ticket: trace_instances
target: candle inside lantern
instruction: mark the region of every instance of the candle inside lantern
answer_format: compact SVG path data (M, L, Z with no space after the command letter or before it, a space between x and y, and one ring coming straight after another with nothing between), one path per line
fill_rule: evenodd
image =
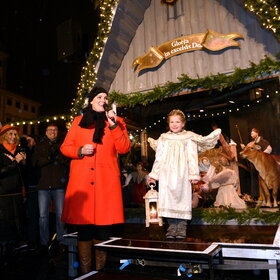
M152 219L156 219L157 217L157 212L155 208L153 206L150 211L150 218Z

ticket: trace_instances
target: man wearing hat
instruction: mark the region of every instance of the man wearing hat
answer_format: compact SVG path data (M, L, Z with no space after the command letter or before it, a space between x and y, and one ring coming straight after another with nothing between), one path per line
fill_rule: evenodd
M24 210L22 190L23 190L23 183L20 169L20 165L24 163L26 157L25 153L21 152L19 146L19 127L8 125L4 125L0 131L0 187L0 211L1 215L0 220L0 238L3 240L13 240L16 242L24 241L23 225L24 227Z

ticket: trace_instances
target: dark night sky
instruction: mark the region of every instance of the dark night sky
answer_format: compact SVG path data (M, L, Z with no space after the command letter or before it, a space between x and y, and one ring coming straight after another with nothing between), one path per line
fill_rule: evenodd
M88 53L90 52L96 31L98 19L97 13L94 9L94 1L86 0L31 0L27 1L17 0L10 0L0 5L0 50L6 52L9 56L8 60L7 81L6 89L33 99L42 103L41 111L41 115L50 115L58 113L68 113L71 106L70 104L72 100L76 95L76 90L80 77L81 68L84 64ZM79 41L78 47L74 48L74 52L65 59L58 59L58 43L57 36L62 36L71 40L71 28L57 35L57 27L62 23L71 19L81 27L81 37Z

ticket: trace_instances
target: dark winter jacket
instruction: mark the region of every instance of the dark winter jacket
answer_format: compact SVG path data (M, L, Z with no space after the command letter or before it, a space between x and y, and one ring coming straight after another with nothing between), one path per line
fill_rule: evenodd
M21 240L23 236L23 230L22 228L24 220L24 208L22 191L23 183L21 174L20 169L20 165L15 160L13 161L8 157L4 154L10 155L14 157L9 151L5 149L3 145L0 145L0 240L9 240L13 239L17 240ZM17 150L15 155L19 152Z
M15 160L13 161L4 154L6 154L10 155L14 157L14 155L4 148L4 147L1 143L0 148L0 195L4 194L8 194L21 193L23 184L19 165ZM14 153L16 154L19 152L17 151Z
M33 166L39 168L39 174L38 189L49 189L66 188L68 180L69 170L69 159L61 154L60 147L62 143L63 139L58 139L51 141L45 136L35 147L35 149L32 160Z

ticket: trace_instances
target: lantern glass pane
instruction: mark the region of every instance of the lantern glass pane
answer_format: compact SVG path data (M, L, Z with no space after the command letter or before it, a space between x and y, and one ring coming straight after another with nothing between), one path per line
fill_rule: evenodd
M157 203L155 202L150 202L149 205L150 215L150 219L156 219L158 217L157 210Z

